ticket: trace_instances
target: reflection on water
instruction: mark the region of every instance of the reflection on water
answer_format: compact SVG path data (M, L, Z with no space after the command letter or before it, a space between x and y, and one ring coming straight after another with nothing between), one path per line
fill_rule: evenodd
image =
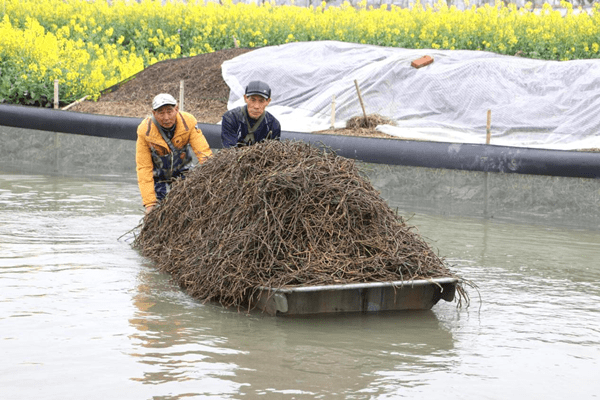
M432 398L594 398L600 389L596 379L600 354L600 280L600 232L547 225L439 215L419 211L409 220L450 263L458 274L477 284L478 290L470 288L471 308L458 310L455 303L439 302L432 310L345 316L287 318L240 312L194 301L129 246L142 215L135 179L97 182L74 178L0 174L0 385L3 399L65 399L81 392L86 399L124 398L129 399L249 398L288 399L341 398L347 399ZM414 207L399 196L388 199L404 215L413 215Z
M139 331L132 336L142 348L132 355L151 367L140 380L152 384L179 381L184 385L197 386L199 379L205 391L220 390L226 386L252 398L258 394L298 392L307 395L348 396L367 387L377 387L380 371L446 369L454 356L452 334L441 325L433 310L372 315L288 318L273 318L259 313L241 314L234 310L225 310L215 305L200 305L165 283L168 278L149 269L141 273L139 291L133 300L139 312L129 322ZM407 379L406 384L420 384L417 379L414 383Z
M412 370L446 369L453 358L453 342L451 333L440 326L434 312L430 311L413 312L366 316L362 315L324 318L320 317L269 320L269 331L257 332L258 350L253 360L247 360L257 368L239 377L250 382L264 382L264 387L272 387L272 391L281 393L299 387L305 392L317 395L348 397L367 390L373 393L382 392L378 382L381 374L402 371L407 365ZM295 382L278 380L274 384L273 376L294 376ZM404 385L420 384L412 379L405 379Z

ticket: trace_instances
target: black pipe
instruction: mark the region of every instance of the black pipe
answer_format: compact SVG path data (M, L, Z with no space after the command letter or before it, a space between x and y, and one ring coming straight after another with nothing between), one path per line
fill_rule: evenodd
M477 171L591 178L600 179L600 153L541 149L477 144L464 144L390 139L318 134L282 131L282 139L298 140L324 146L336 151L337 155L372 163ZM136 128L143 119L137 118L97 115L42 108L0 104L0 125L30 129L130 140L136 140ZM220 125L198 123L211 148L221 148Z

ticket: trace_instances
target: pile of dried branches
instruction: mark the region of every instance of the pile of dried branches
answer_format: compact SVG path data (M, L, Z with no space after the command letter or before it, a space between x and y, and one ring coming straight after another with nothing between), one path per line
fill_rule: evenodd
M370 114L366 116L356 116L349 119L346 123L346 128L354 129L363 128L374 128L379 125L387 124L391 125L395 125L394 121L389 118L382 116L378 114Z
M220 150L202 165L192 170L185 180L176 181L165 201L144 218L143 226L133 244L143 255L153 260L161 270L168 272L192 296L198 299L217 301L226 306L242 306L258 286L276 288L284 286L408 280L420 278L453 276L441 258L437 256L424 240L393 211L361 173L353 160L338 156L333 152L306 143L289 141L269 141L248 147Z

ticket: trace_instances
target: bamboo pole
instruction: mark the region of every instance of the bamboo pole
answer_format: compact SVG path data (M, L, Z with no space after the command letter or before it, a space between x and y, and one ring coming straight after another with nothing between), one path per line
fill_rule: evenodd
M358 84L357 80L354 80L354 81L358 95L358 96L362 109L365 120L367 119L367 116L364 105L360 90Z
M184 111L184 80L180 80L180 89L179 109L180 111Z
M67 110L72 107L80 103L85 100L88 96L87 94L86 96L85 96L78 100L62 108L62 110Z
M331 121L331 129L333 129L334 128L335 120L336 102L335 104L335 93L332 97L332 102Z
M59 83L58 79L55 79L54 82L54 109L58 109L59 101Z
M486 144L490 144L491 138L491 110L488 110L487 113L486 135Z

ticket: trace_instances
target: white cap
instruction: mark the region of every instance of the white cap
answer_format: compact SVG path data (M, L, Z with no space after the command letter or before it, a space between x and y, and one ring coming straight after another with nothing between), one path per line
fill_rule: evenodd
M161 93L154 97L152 104L153 111L154 110L156 110L161 107L165 105L169 105L176 106L177 102L175 98L171 95L166 93Z

